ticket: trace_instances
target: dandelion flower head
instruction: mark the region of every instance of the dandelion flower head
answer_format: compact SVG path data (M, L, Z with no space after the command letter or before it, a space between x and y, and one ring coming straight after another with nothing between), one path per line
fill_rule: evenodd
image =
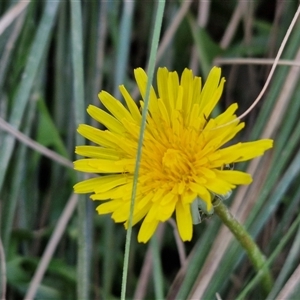
M193 224L191 207L195 199L200 199L206 206L208 212L212 210L214 195L226 195L239 185L250 184L252 180L250 174L223 167L229 164L246 161L262 155L266 150L272 147L273 141L266 139L227 146L228 142L244 127L244 123L236 119L235 112L239 106L235 103L229 106L225 112L216 117L211 117L211 113L221 97L225 81L221 76L221 68L214 67L210 72L205 84L188 69L184 70L180 78L176 72L170 72L165 68L159 68L157 74L157 93L152 86L150 93L149 107L141 157L132 222L133 225L143 220L138 235L138 242L147 242L154 233L159 223L167 221L174 213L180 237L184 241L190 241L193 234ZM78 171L101 174L101 176L77 183L74 187L75 193L92 193L91 199L101 201L96 211L100 214L110 214L114 221L128 226L133 181L142 116L138 107L125 87L121 84L120 91L126 103L126 106L105 91L100 92L99 99L110 114L92 104L87 108L88 115L105 126L105 131L85 124L79 125L78 132L96 145L78 145L75 152L85 158L75 161L74 168ZM143 69L139 68L133 72L143 100L145 96L148 77ZM141 100L139 105L143 107L145 101Z

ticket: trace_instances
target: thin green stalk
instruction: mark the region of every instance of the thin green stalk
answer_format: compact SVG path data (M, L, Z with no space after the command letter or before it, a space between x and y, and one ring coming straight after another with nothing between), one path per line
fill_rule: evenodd
M223 203L223 202L218 199L214 200L214 209L216 213L222 221L229 229L234 235L246 252L249 259L257 272L262 272L261 283L265 291L269 293L271 289L273 284L273 280L269 269L266 264L266 259L255 242L246 230L232 215L228 209Z
M73 83L75 115L75 119L76 125L84 122L84 116L85 112L84 103L84 87L83 64L83 52L82 27L83 23L82 21L81 2L73 0L71 3L71 23L72 45L72 61L74 78L73 79ZM87 209L86 202L84 197L79 197L78 204L78 247L77 270L77 299L89 299L88 286L89 288L89 271L88 246L89 246ZM76 134L76 144L84 144L84 138ZM78 173L78 179L79 181L83 180L83 176Z
M146 124L146 119L149 102L150 90L152 83L154 73L157 51L161 29L164 10L165 4L165 0L158 2L155 26L154 28L152 41L149 61L148 74L148 80L146 90L144 106L142 116L138 147L134 176L133 185L132 195L131 199L129 220L128 225L128 229L126 234L126 238L124 258L122 280L121 295L121 299L125 300L126 296L126 288L127 284L128 268L130 248L130 244L132 232L132 226L133 212L136 193L138 178L139 169L142 151L142 146Z

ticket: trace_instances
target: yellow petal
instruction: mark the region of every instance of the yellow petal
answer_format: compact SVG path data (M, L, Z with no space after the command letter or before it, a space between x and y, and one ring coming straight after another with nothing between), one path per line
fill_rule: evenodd
M167 98L163 100L169 103L170 114L173 111L176 106L175 100L177 99L177 96L179 84L179 80L177 72L169 72L167 83L168 94L168 98Z
M192 105L195 104L196 104L200 105L201 97L200 98L201 94L198 92L201 91L202 85L202 79L199 77L195 77L193 81L193 90Z
M141 209L151 202L151 201L153 197L153 193L152 191L148 193L143 197L142 198L137 204L136 203L138 209Z
M99 205L96 209L99 215L100 214L107 214L112 212L123 204L123 201L119 199L115 200L111 200L105 203Z
M144 220L139 231L138 236L138 242L141 242L146 243L151 238L155 231L160 221L154 220L150 222L145 222L145 220Z
M114 139L112 139L111 133L108 131L104 131L100 130L88 125L84 124L80 124L77 130L82 136L95 143L104 147L109 147L114 148L116 147L116 143Z
M130 201L126 201L126 202L123 201L122 205L117 206L112 214L111 218L117 223L119 223L127 221L129 217L130 205Z
M134 171L135 161L134 159L126 159L115 161L108 160L102 159L82 159L74 162L74 169L77 170L84 172L91 173L124 173L131 172L131 173Z
M182 110L183 102L183 96L185 96L184 93L183 89L180 85L178 88L178 90L176 102L176 110L180 111Z
M137 141L139 137L140 131L140 126L139 126L135 123L131 122L126 119L124 119L123 118L122 123L124 127L127 131L127 136L130 135L133 140ZM136 145L131 145L132 148L136 149ZM127 139L123 141L125 142L129 140ZM130 145L125 144L128 146Z
M259 156L263 155L265 151L273 147L273 140L267 139L263 139L257 141L242 143L241 147L240 148L241 153L240 157L234 162L239 162L249 160Z
M181 197L183 205L184 204L191 204L197 196L197 193L190 191L186 191Z
M152 222L152 221L157 219L157 215L159 207L160 204L158 203L154 203L149 210L146 217L144 221L146 223Z
M168 93L168 88L167 84L169 73L167 69L168 68L158 68L157 75L157 80L158 94L160 99L164 99L164 100L166 103L165 104L169 112L171 111L171 105L169 101L170 101Z
M95 158L99 158L111 160L118 160L119 158L119 152L114 149L109 148L105 148L97 146L86 146L82 145L84 146L76 146L75 151L76 154L87 157Z
M224 195L237 186L233 184L226 181L218 177L208 181L205 185L205 186L209 191L214 193L217 194Z
M171 192L167 193L166 196L165 194L161 200L161 205L166 205L170 202L172 201L177 202L178 195L175 194Z
M219 101L222 94L225 81L225 80L226 79L222 78L218 86L215 91L211 96L203 96L203 100L204 98L205 97L210 97L209 100L203 109L203 113L208 117L211 113Z
M96 193L90 196L91 199L94 200L100 200L115 199L120 198L125 199L129 199L131 198L132 190L132 182L130 182L127 184L122 185L110 190L109 191Z
M236 117L234 114L237 109L238 109L238 104L236 103L232 103L226 110L226 111L216 117L215 120L217 124L224 124L233 120L237 118ZM239 120L236 121L239 122Z
M181 201L178 201L176 207L176 219L178 230L180 236L183 241L189 241L192 239L193 229L192 218L190 210L190 204L183 205Z
M83 193L100 192L104 192L109 190L117 186L125 183L129 180L127 176L121 175L108 175L106 176L88 179L78 183L74 185L74 189L75 193Z
M132 222L132 226L133 226L141 220L147 213L148 212L151 205L152 204L149 204L143 207L143 208L138 210L138 208L134 213ZM128 229L128 219L124 224L125 228Z
M244 184L246 185L251 183L252 182L252 178L250 174L243 172L235 170L215 170L216 173L218 178L219 178L235 185L240 185Z
M221 68L215 67L213 67L210 72L205 83L202 92L201 90L200 103L200 111L201 111L211 102L220 82L221 72ZM217 101L213 101L215 106L216 102ZM223 90L223 85L222 88Z
M185 68L182 74L180 83L183 90L184 98L186 100L182 101L182 104L184 119L192 112L191 108L192 104L193 88L193 74L192 70Z
M97 107L90 104L87 110L87 111L91 117L100 123L104 125L110 130L114 132L118 132L119 134L125 132L124 128L121 123L117 119L113 117L109 114Z
M121 93L123 96L125 100L129 110L133 118L136 122L138 124L140 124L141 120L141 115L136 103L134 101L124 86L125 85L121 85L119 88Z
M190 185L189 185L192 192L196 193L199 197L200 198L207 204L207 211L210 211L212 208L212 199L211 194L207 189L205 183L205 187L202 185L194 183L190 183Z
M165 189L157 189L154 194L152 198L152 202L156 202L158 201L160 202L166 192Z
M148 78L147 74L145 72L142 68L138 68L134 70L134 72L135 78L139 88L141 94L143 99L145 99L146 89ZM151 85L150 94L149 110L151 113L153 118L153 116L158 111L157 102L157 97L155 92L152 86Z
M104 91L103 91L98 94L100 100L103 104L112 114L116 118L120 121L122 121L123 118L125 118L131 121L134 121L131 115L127 109L121 104L121 102L116 99L108 93Z
M164 222L171 218L172 215L175 209L176 202L174 200L166 205L162 206L163 205L160 205L157 213L156 219L162 222Z
M148 77L144 70L142 68L138 68L134 70L134 72L135 78L139 88L141 94L143 99L145 98L147 82L148 81ZM155 92L152 86L151 89L151 94L155 95L156 100L157 99L156 96Z
M160 114L162 119L166 124L168 126L170 126L170 118L164 102L160 99L158 99L158 106Z

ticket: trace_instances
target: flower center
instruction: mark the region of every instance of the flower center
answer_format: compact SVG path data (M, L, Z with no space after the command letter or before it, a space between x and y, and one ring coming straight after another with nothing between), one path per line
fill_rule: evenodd
M168 149L164 154L164 155L162 159L162 164L164 169L172 173L176 173L180 172L180 173L184 172L186 174L189 170L188 164L188 160L186 156L182 151L174 149ZM185 175L184 174L180 174L183 175Z

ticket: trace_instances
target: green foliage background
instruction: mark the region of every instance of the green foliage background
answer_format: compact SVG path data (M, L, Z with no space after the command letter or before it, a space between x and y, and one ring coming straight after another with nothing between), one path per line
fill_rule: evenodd
M0 4L0 142L1 290L2 299L23 299L31 291L34 299L112 299L120 297L125 238L124 226L114 224L109 217L98 216L94 209L96 205L86 197L77 197L72 194L74 183L83 178L71 169L75 145L84 143L76 132L77 124L91 122L84 110L90 104L101 105L96 96L102 88L121 100L118 85L125 84L137 101L139 97L133 77L133 68L147 66L158 1L33 1L29 2L2 0ZM299 60L300 30L298 21L281 58L292 65L279 65L263 100L246 118L246 128L237 139L250 140L269 137L275 139L275 146L264 158L247 165L235 166L253 173L254 182L251 186L239 188L227 203L232 212L248 229L268 258L275 283L270 295L264 294L253 270L242 249L222 226L216 215L197 226L191 243L176 243L172 223L163 224L152 242L146 245L136 243L136 235L139 225L134 228L130 254L127 299L216 299L216 292L223 299L296 299L300 292L299 264L300 260L299 238L300 164L300 107ZM237 101L240 114L248 108L261 90L271 66L266 59L274 57L297 9L297 1L231 1L166 1L160 44L156 65L180 72L187 67L192 68L195 73L205 78L213 65L220 65L227 81L225 91L216 113ZM261 58L258 64L238 61L246 58ZM35 273L44 267L45 272ZM53 151L47 154L47 148Z

